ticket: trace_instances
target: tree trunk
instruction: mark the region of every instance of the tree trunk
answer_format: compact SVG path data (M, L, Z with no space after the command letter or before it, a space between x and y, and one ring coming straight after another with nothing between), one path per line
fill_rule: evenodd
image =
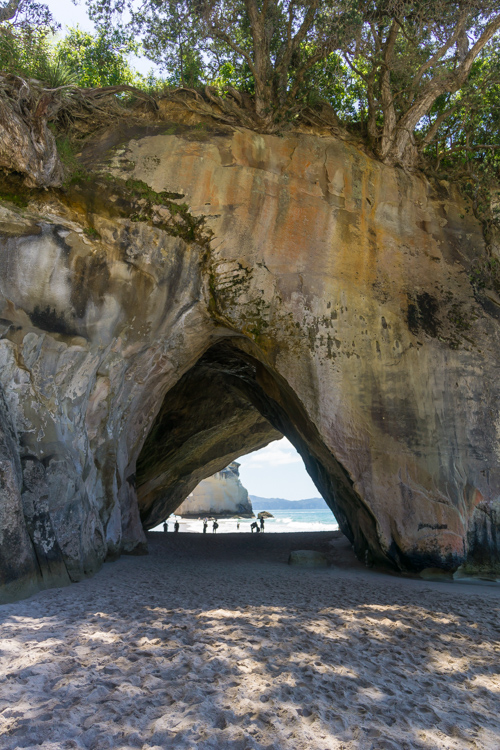
M265 123L272 122L272 75L269 46L265 26L265 7L260 11L257 6L256 0L244 0L250 22L253 44L254 79L255 85L255 107L257 116Z
M414 134L416 126L422 117L428 113L432 105L440 95L446 92L453 93L459 90L466 80L469 74L474 61L484 47L500 27L500 13L488 25L460 65L455 71L450 71L448 75L431 80L425 86L415 102L399 120L393 129L390 140L390 146L385 154L381 154L381 158L384 163L391 165L399 164L408 168L415 168L418 157L418 151L414 143Z
M391 149L393 134L396 128L397 118L394 106L391 82L391 67L394 48L399 33L400 27L396 21L393 21L385 46L383 57L381 80L381 101L383 116L383 128L379 151L380 158L384 160L385 156Z

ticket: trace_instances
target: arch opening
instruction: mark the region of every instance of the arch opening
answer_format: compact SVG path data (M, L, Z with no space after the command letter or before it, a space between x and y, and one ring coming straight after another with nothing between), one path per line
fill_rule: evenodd
M357 493L346 470L326 446L297 396L283 378L266 362L252 342L242 338L230 338L212 345L166 395L137 461L136 487L141 518L145 530L152 529L177 509L182 502L200 481L222 469L240 456L262 447L285 435L300 455L309 475L335 516L343 533L348 537L360 559L387 562L387 557L380 547L374 516Z

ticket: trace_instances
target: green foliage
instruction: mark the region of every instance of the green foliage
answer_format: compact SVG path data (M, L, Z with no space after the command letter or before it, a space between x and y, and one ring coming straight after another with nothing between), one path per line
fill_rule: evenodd
M90 226L86 228L85 227L84 231L87 236L92 239L98 240L101 236L97 230L93 227Z
M362 81L357 74L353 73L340 54L332 52L326 59L312 68L306 79L307 104L313 105L322 101L328 102L333 108L338 116L345 124L356 125L366 119L366 97Z
M129 54L137 52L137 44L131 40L124 37L120 30L113 30L109 32L101 29L95 36L76 27L69 30L66 36L55 46L54 53L57 60L73 73L77 85L83 88L110 86L125 84L134 85L142 83L141 77L132 69L128 60Z
M24 186L21 186L19 190L16 191L11 189L0 186L0 201L4 201L15 205L20 208L24 208L28 206L29 201L27 192Z
M59 155L64 165L70 170L77 168L79 164L76 158L75 149L69 137L67 136L56 137L56 143Z
M500 261L496 258L486 258L478 261L470 274L470 282L477 290L487 289L491 289L500 295Z
M201 245L205 245L211 240L211 233L205 226L205 216L194 216L190 213L189 206L185 203L180 204L176 202L182 195L165 191L157 192L143 181L135 179L122 180L111 175L107 175L108 186L106 192L113 191L118 199L113 203L113 210L120 211L120 204L128 205L125 214L133 222L150 222L155 226L162 228L171 235L182 238L187 242L196 242ZM167 209L167 216L163 210Z
M7 72L31 78L43 79L52 55L51 32L49 28L32 28L24 26L18 27L10 23L0 25L0 68Z
M5 14L0 25L0 70L22 76L37 78L42 78L47 62L51 55L51 43L52 37L58 27L47 6L40 3L35 0L22 0L11 12L7 12L7 5L1 7Z
M438 178L457 180L472 200L475 211L492 237L500 234L500 42L498 30L494 30L462 77L458 75L476 40L500 18L497 0L435 0L431 3L414 0L208 0L145 0L140 5L130 0L87 0L99 30L93 35L73 27L60 42L53 41L54 20L33 0L25 0L23 13L0 25L0 68L24 77L39 79L47 89L133 85L159 96L178 86L199 89L208 83L222 96L244 94L238 101L248 109L253 106L263 128L275 132L298 118L304 109L327 101L346 128L362 136L381 160L411 168L419 165ZM130 65L129 55L141 51L159 65L165 76L139 76ZM77 169L64 143L57 143L70 173ZM127 9L132 21L124 27L121 14Z
M47 26L17 25L13 23L0 24L0 69L24 77L40 80L47 88L56 88L68 86L76 86L87 88L127 84L137 86L144 86L144 79L133 70L127 56L138 51L138 45L126 38L119 30L111 30L108 34L100 30L95 36L76 27L71 29L62 40L55 42L52 29Z
M437 99L422 126L423 130L437 124L443 118L433 140L423 151L423 167L441 179L452 179L460 185L463 191L471 200L475 214L483 223L487 242L493 241L491 235L500 232L500 216L498 196L500 181L500 41L496 38L482 52L474 62L469 79L459 92L443 95ZM481 278L485 277L482 269Z
M78 85L79 81L76 72L65 62L59 57L54 58L51 54L45 62L42 67L40 76L47 87L55 89L56 88Z
M324 61L359 24L361 17L356 0L316 0L312 2L289 0L262 2L255 0L147 0L139 5L125 0L89 0L92 17L103 28L109 28L126 6L131 18L131 34L140 35L146 55L165 70L168 82L192 86L210 82L222 89L228 85L254 95L257 114L264 119L285 120L301 106L306 98L304 80L317 63Z

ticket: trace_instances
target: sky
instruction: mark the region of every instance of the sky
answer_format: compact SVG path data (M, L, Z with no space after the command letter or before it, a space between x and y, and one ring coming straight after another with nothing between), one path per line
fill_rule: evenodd
M291 443L285 437L259 450L237 459L240 464L240 478L243 485L251 495L270 498L275 497L291 500L296 500L321 496L306 471L302 460Z
M81 1L76 5L70 0L45 0L44 4L48 6L56 21L61 24L63 32L65 26L75 26L78 24L83 30L92 31L94 27L87 14L86 4Z
M301 458L289 441L284 438L270 444L264 448L238 459L241 464L240 471L241 481L250 494L265 497L276 497L292 500L296 500L321 496L307 473ZM94 27L87 14L86 5L82 0L76 5L70 0L45 0L57 22L61 24L63 34L66 27L79 25L83 30L93 31ZM152 63L144 58L131 57L131 63L140 72L145 74L153 67Z
M87 13L87 9L85 0L79 0L76 4L69 0L42 0L48 6L54 18L62 27L60 34L64 36L65 28L79 25L82 30L94 32L94 26ZM153 63L145 58L131 55L129 59L133 68L135 68L140 74L146 75L152 68L157 70Z

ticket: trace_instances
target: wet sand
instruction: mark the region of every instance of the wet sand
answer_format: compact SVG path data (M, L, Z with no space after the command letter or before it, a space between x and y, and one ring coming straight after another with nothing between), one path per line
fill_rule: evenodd
M230 750L419 750L479 748L497 750L500 746L500 587L406 579L367 570L354 559L346 540L337 533L240 535L150 534L150 556L126 557L106 565L94 578L64 589L48 590L22 602L0 606L0 748L89 749L116 748ZM326 550L333 566L310 570L286 565L290 549Z

